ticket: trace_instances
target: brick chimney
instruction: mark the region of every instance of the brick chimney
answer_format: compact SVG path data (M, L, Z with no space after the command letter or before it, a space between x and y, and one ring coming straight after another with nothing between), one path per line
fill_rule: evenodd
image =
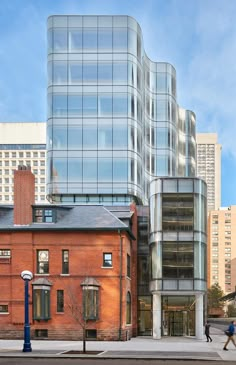
M32 206L35 202L35 177L31 171L30 166L23 166L19 165L17 170L14 171L14 225L27 225L32 223Z

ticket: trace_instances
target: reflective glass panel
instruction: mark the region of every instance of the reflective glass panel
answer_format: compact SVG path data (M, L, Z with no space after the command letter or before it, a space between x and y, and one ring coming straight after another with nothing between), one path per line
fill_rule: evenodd
M110 63L99 63L98 66L98 80L99 84L102 83L111 83L112 81L112 64Z
M69 51L77 51L81 49L82 49L82 30L78 29L70 29L69 32Z
M97 159L95 158L84 158L83 161L83 181L86 182L96 182L97 180Z
M69 83L72 84L80 84L82 81L82 63L80 62L74 62L70 61L68 67L69 65L69 73L68 71Z
M112 159L110 158L98 158L98 181L101 182L112 182Z
M53 46L53 30L51 29L49 29L47 35L48 50L48 54L52 52Z
M71 182L81 182L82 180L82 159L80 158L68 158L68 181Z
M92 30L94 29L88 30L89 29L84 29L83 34L83 48L86 49L96 49L97 47L97 30Z
M53 149L57 149L61 150L63 149L67 149L67 126L58 126L54 125L53 130Z
M61 61L54 61L53 66L53 83L56 84L66 84L67 82L67 62Z
M67 159L65 158L55 158L54 156L53 163L53 181L56 182L66 182L67 180Z
M68 129L68 149L73 150L81 149L82 147L82 128L83 127L74 125L75 126L69 126Z
M156 168L156 175L159 176L167 176L168 174L168 156L156 156L157 165Z
M78 94L68 94L68 112L69 116L78 116L82 115L82 96Z
M133 30L129 28L128 31L128 51L132 54L136 56L137 54L137 33Z
M127 116L128 108L127 98L127 94L113 94L113 115Z
M111 124L106 124L108 125L103 124L99 124L101 125L98 125L98 149L104 149L102 150L111 149L112 147L112 128Z
M53 51L56 52L66 52L67 50L67 30L66 28L64 29L54 29L53 34Z
M99 28L98 31L98 50L107 50L111 51L112 47L112 28Z
M55 117L66 116L67 114L67 95L61 94L53 94L53 116Z
M169 129L165 128L156 128L156 148L166 148L170 147L170 134Z
M118 28L114 28L113 31L113 47L114 51L127 51L128 37L127 33L127 29Z
M117 125L119 124L113 124L113 148L116 149L127 149L128 141L128 134L127 125L125 124Z
M157 73L157 93L165 93L166 91L166 73Z
M92 115L92 116L97 114L97 96L95 95L83 95L83 114L89 116L87 115Z
M128 66L126 62L113 62L113 82L117 84L127 84L128 80Z
M100 94L98 98L98 115L101 116L111 116L112 114L112 96L109 94Z
M97 125L84 125L83 128L83 148L86 149L97 149Z
M127 182L128 174L128 168L127 159L123 158L114 158L113 161L113 182Z
M166 101L164 100L157 100L156 105L156 120L159 121L165 121L167 119L166 108Z
M97 83L97 63L91 63L87 62L85 63L84 61L83 66L83 82L90 82Z

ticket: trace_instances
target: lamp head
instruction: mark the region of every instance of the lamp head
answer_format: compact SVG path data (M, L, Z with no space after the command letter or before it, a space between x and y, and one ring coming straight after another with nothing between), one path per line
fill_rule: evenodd
M30 271L26 270L25 270L21 272L21 278L24 280L30 280L28 281L32 280L33 276L33 275Z

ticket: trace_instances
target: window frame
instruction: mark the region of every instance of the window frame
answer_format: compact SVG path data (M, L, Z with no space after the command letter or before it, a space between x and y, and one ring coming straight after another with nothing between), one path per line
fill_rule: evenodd
M112 256L112 252L103 252L103 266L101 267L108 268L112 268L113 266ZM107 256L110 255L110 259L106 258L106 256Z
M85 321L91 320L95 321L99 319L99 291L98 287L90 285L88 286L83 286L83 317Z
M0 315L3 314L8 314L9 312L9 305L7 304L0 304ZM5 311L4 309L5 307Z
M55 210L50 208L43 207L37 208L39 207L35 208L34 207L33 214L33 219L34 223L54 223L55 221Z
M69 274L69 250L67 250L63 249L62 252L62 274L65 275ZM67 262L66 259L65 254L67 253Z
M50 296L50 287L44 288L46 287L33 286L33 319L39 321L43 320L46 321L50 319L51 319L50 306L50 301L51 303ZM37 294L39 294L38 298L37 299ZM39 314L36 313L39 311Z
M57 289L57 313L64 313L64 290L59 289L58 291Z
M131 305L132 303L131 294L129 290L126 295L126 324L131 325L132 323L132 307Z
M47 249L37 249L36 253L37 265L37 274L43 275L45 274L49 274L49 250ZM44 260L40 259L40 253L42 254L43 252L47 253L47 259L45 258ZM40 270L43 270L43 272L40 272ZM44 264L45 265L40 265L40 264Z
M131 257L127 252L127 277L131 278Z

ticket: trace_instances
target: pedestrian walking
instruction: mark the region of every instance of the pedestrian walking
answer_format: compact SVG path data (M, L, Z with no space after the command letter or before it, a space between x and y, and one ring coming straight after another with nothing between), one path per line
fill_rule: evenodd
M210 335L210 326L211 326L208 320L205 325L205 333L207 341L208 343L209 341L212 342L212 339Z
M234 342L235 325L235 321L232 321L229 326L227 331L225 331L225 332L228 337L228 338L223 348L223 350L224 350L228 351L227 346L231 340L236 348L235 340Z

